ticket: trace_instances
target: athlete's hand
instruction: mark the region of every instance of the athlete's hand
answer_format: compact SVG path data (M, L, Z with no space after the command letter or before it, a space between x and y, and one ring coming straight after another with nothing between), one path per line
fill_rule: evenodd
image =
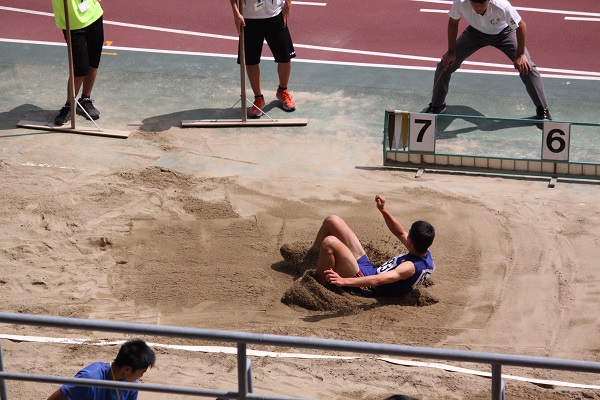
M441 62L444 69L445 70L456 62L456 55L454 52L448 51L443 55Z
M376 204L378 209L381 211L385 208L385 203L386 201L384 196L377 194L375 197Z
M515 59L514 65L521 75L526 75L530 72L531 68L531 66L525 54L522 54Z
M326 279L328 283L338 286L344 286L344 279L337 273L331 269L329 269L325 271L325 273Z

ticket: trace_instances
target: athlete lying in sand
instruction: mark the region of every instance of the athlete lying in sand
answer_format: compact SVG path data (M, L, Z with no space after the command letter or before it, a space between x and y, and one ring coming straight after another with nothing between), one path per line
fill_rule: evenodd
M323 285L331 284L342 287L349 291L366 297L385 296L395 296L402 295L414 289L424 282L435 269L431 254L428 249L434 239L435 231L432 225L424 221L415 221L408 232L394 216L385 209L385 198L380 195L376 195L375 199L377 207L382 214L388 229L408 248L408 253L399 255L377 267L372 264L358 238L342 218L335 215L328 216L323 222L314 243L309 252L318 252L316 278Z

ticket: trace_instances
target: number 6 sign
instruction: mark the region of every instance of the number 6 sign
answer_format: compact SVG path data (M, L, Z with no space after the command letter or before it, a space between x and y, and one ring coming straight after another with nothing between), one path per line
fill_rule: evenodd
M409 146L409 151L430 152L435 152L435 146L436 117L434 114L422 113L410 113Z
M544 122L543 127L542 156L542 160L561 161L569 161L570 123Z

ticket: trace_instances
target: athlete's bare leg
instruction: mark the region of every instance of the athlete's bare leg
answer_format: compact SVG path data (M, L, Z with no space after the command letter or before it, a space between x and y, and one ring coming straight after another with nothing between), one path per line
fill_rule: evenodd
M332 269L337 272L340 276L347 277L354 277L359 271L357 260L365 254L365 252L357 236L350 228L343 219L335 215L331 215L324 220L313 245L310 251L318 251L319 255L317 263L317 279L321 284L326 284L325 274L325 270Z

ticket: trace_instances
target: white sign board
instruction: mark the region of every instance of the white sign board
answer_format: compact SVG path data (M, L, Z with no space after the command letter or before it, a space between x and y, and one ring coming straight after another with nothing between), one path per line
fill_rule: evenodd
M543 122L542 160L559 161L569 161L570 128L570 123Z
M410 116L409 141L409 151L428 152L434 153L435 151L436 115L427 113L411 113Z

